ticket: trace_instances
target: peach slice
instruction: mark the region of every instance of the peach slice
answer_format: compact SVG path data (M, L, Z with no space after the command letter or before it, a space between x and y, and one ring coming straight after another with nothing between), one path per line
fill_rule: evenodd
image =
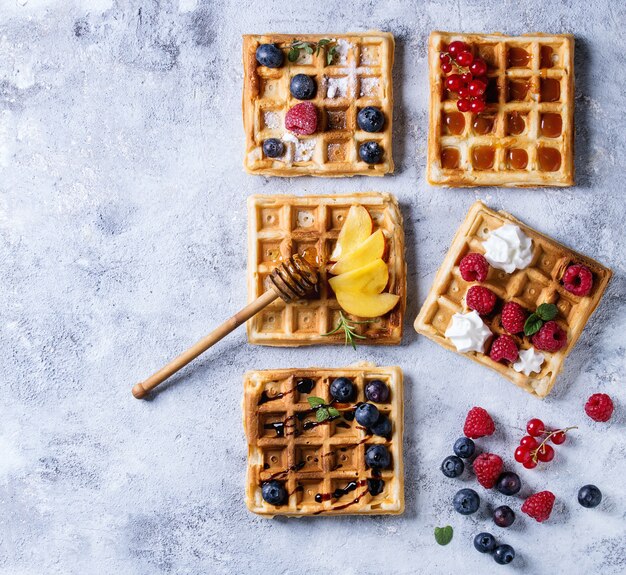
M362 244L353 251L344 256L330 268L330 273L337 275L357 269L366 265L374 260L382 258L385 248L385 238L382 230L378 230L367 238Z
M369 294L369 295L347 292L336 292L336 296L339 304L346 312L352 315L365 318L372 318L381 316L389 312L395 307L399 300L399 296L391 293Z
M335 293L339 291L346 292L368 294L377 294L383 291L387 284L388 280L388 268L384 261L379 258L364 266L354 270L333 277L328 280L330 285Z
M344 223L340 231L336 245L331 255L330 260L335 262L360 246L372 233L372 220L367 209L359 205L354 205L350 207Z

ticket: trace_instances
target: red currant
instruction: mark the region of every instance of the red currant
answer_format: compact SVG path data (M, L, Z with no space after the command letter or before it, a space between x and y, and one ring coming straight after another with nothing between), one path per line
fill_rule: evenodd
M543 462L547 462L551 461L554 457L555 453L554 449L548 444L544 444L538 451L537 456L538 459Z
M564 432L560 431L555 433L550 438L553 443L559 445L564 443L566 439L566 435Z
M471 102L470 111L476 114L480 113L485 110L486 105L484 100L480 99L473 99Z
M522 463L528 461L531 457L530 451L526 448L521 446L519 446L515 451L514 457L517 462Z
M470 82L468 86L469 91L472 96L477 97L482 96L485 92L487 85L479 80L475 79Z
M473 80L473 76L470 72L466 72L462 74L461 75L461 79L464 81L462 82L468 83L472 81Z
M456 92L464 85L459 74L452 74L445 79L446 88L451 91Z
M456 60L460 66L470 66L473 61L473 55L468 51L462 51L456 56Z
M535 438L530 436L524 436L520 441L520 446L530 450L537 448L539 444Z
M439 57L442 62L450 62L451 60L451 58L449 54L445 52L441 52Z
M483 76L487 71L487 65L483 59L479 58L475 58L471 64L469 68L470 72L475 76Z
M466 86L462 86L458 91L459 98L465 98L469 99L470 96L468 88Z
M536 467L537 465L537 463L531 458L524 462L523 461L523 466L528 469L532 469Z
M464 98L462 98L457 101L457 107L459 111L463 112L467 112L469 111L471 107L471 103L468 99Z
M461 41L454 41L450 43L448 47L448 51L450 55L454 56L462 52L467 51L468 46L463 42Z
M441 67L442 71L446 74L448 74L452 71L453 67L451 63L449 62L443 62L441 65Z
M537 437L544 433L545 427L543 422L540 419L534 418L529 420L527 424L527 433L533 437Z

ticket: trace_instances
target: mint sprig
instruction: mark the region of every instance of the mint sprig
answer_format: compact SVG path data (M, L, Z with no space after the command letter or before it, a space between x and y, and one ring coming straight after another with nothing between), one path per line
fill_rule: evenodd
M452 526L448 525L444 527L435 527L434 532L435 537L436 541L439 545L445 546L452 540L453 536L453 531Z
M312 396L307 398L307 400L311 408L315 410L316 418L317 422L321 423L331 418L336 418L341 416L339 410L332 406L326 404L323 398Z
M336 42L332 39L324 38L316 42L309 42L294 40L291 45L288 54L288 59L290 62L294 62L298 60L301 50L308 54L312 54L319 55L323 47ZM336 53L337 45L331 45L326 52L326 57L327 65L331 65L333 63Z
M538 332L546 321L550 321L555 318L558 312L557 305L550 303L541 303L534 314L533 312L527 319L524 326L524 334L527 336L531 336Z

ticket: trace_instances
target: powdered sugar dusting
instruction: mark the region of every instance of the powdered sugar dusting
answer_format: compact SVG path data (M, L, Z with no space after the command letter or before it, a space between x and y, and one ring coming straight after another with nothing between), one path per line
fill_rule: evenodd
M344 76L345 77L325 77L324 80L327 90L327 98L332 99L337 98L335 97L343 98L347 96L348 86L348 77Z
M278 129L281 125L281 120L280 116L277 112L271 111L265 111L263 114L264 127L271 129Z
M379 79L376 77L362 77L360 84L360 97L367 97L378 96L380 88Z

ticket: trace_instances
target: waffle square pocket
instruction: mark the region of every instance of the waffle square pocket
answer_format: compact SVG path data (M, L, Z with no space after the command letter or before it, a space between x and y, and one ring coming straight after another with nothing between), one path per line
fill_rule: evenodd
M498 34L467 34L432 32L429 42L430 113L427 173L429 184L455 187L492 186L516 187L571 186L574 182L573 147L574 125L574 39L572 35L529 34L515 37ZM485 72L476 77L486 90L478 98L486 103L478 105L479 114L465 109L474 97L460 76L472 71L471 65L460 66L448 49L452 42L462 42L471 55L467 59L479 59Z
M243 119L246 142L244 166L248 173L289 177L305 175L333 177L338 176L366 175L379 176L393 172L392 146L393 100L391 75L394 55L394 39L390 33L374 32L334 35L289 35L285 34L243 35L244 84L243 89ZM367 124L358 121L360 112L369 107L376 108L374 121ZM267 48L267 59L256 52L260 47ZM294 120L297 108L303 111L299 118ZM299 122L303 122L301 129L291 127ZM361 146L365 145L367 154L360 154Z
M404 510L404 478L402 452L403 428L403 375L399 367L377 367L367 363L340 369L305 368L246 372L244 379L243 418L248 447L248 463L246 485L246 503L251 512L266 516L285 515L289 516L367 514L401 514ZM370 402L376 411L380 425L373 430L365 428L355 420L355 411L360 402ZM343 386L340 391L350 390L350 396L339 401L333 395L333 383L341 378Z
M455 237L414 324L417 331L450 350L458 352L496 371L525 390L539 397L545 397L551 390L567 356L574 347L588 320L600 301L612 274L611 270L590 258L570 249L527 226L507 213L493 211L480 202L475 202ZM471 290L482 290L473 292L479 297L467 297ZM499 357L515 355L510 361ZM493 346L501 338L497 351Z

